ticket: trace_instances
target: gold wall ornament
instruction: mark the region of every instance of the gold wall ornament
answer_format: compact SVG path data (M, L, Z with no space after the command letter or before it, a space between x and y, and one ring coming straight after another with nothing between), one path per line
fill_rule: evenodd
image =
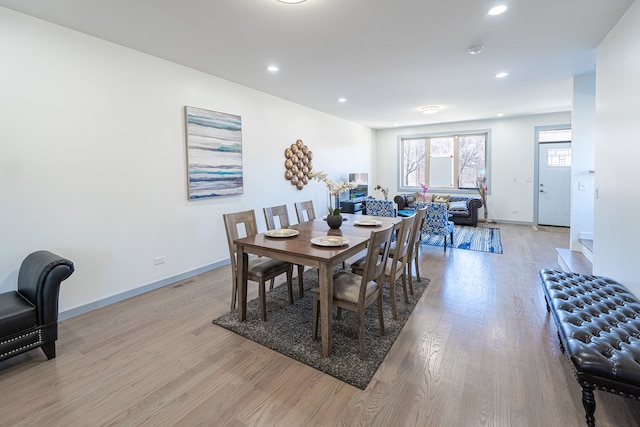
M302 190L309 181L313 172L313 166L312 164L313 152L299 139L284 150L285 162L284 161L285 171L285 179L287 180L299 190Z

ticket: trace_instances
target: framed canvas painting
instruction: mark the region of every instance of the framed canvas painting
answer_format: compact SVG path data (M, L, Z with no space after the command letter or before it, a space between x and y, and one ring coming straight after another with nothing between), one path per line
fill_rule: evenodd
M234 115L186 106L185 110L187 139L188 186L189 200L243 193L242 147L241 130L241 116Z

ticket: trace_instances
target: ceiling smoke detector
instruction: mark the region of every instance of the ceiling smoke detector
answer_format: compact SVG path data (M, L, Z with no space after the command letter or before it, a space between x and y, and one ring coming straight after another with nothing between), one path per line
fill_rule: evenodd
M475 46L470 46L467 50L469 54L474 55L481 53L484 49L484 45L473 45Z

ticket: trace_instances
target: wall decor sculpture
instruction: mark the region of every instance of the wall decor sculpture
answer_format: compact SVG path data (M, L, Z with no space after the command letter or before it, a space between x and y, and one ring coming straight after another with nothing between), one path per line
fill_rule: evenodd
M308 182L311 176L313 167L312 162L313 154L303 142L303 141L299 139L289 147L285 149L285 178L300 191Z
M195 199L243 193L242 147L241 130L241 117L239 116L192 107L185 106L188 177L188 187L189 199Z

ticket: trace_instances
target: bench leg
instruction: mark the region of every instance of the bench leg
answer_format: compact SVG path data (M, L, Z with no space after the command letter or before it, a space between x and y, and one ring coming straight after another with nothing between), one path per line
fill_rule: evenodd
M594 395L594 388L584 385L582 387L582 400L584 408L586 412L586 422L589 427L595 427L595 419L594 415L596 407Z

